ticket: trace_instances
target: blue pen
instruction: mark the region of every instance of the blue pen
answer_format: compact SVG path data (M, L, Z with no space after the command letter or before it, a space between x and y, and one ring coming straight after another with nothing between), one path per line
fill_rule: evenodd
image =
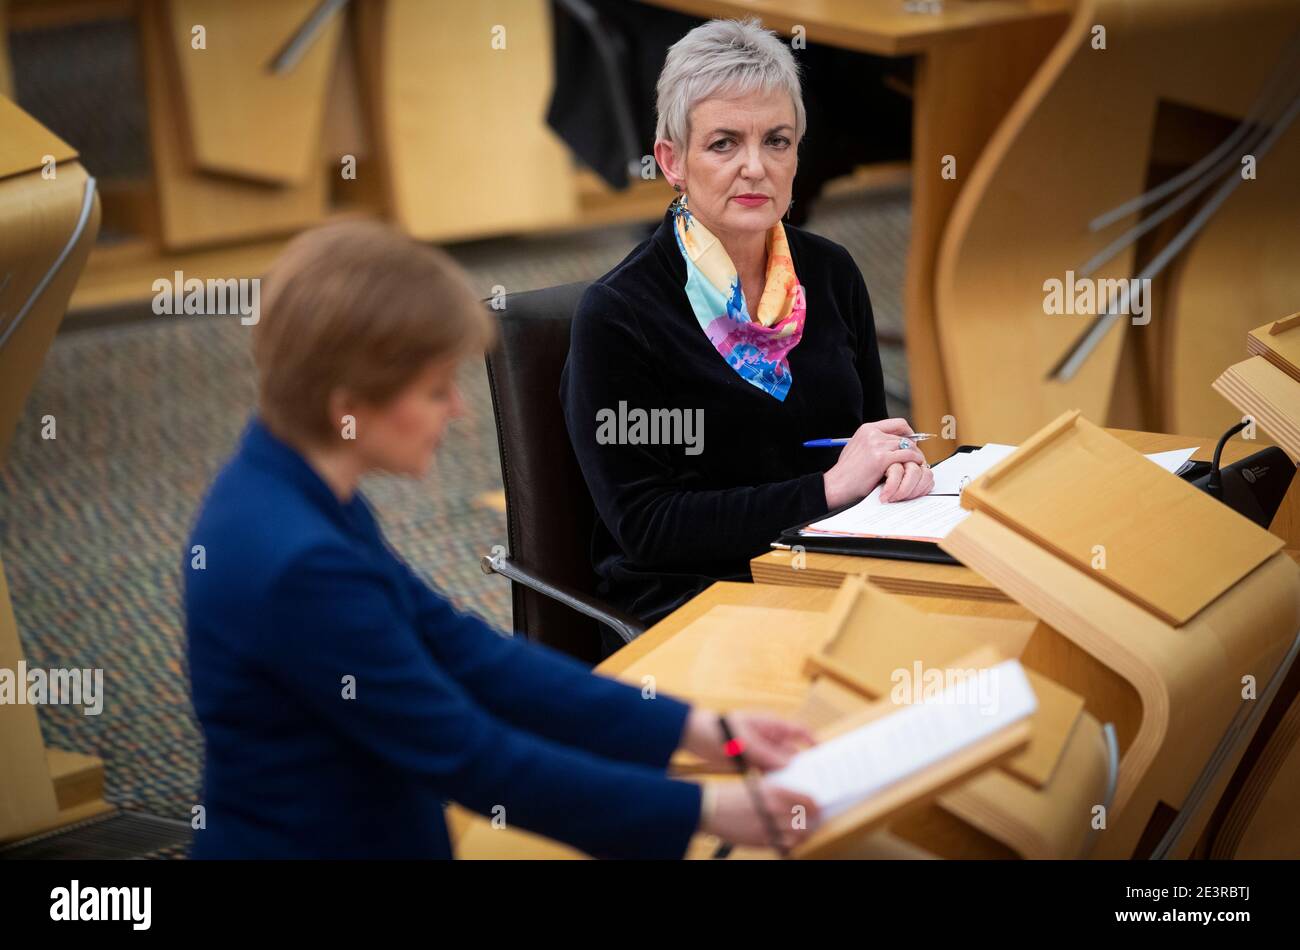
M850 438L829 438L827 439L817 439L804 442L803 446L807 448L819 448L842 447L849 444ZM916 433L911 435L902 437L909 439L914 442L923 441L927 439L935 437L932 433Z

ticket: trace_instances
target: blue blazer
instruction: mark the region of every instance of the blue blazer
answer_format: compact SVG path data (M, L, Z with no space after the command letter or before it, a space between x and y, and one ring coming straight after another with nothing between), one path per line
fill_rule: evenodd
M668 779L663 772L682 735L688 707L668 697L645 699L639 690L601 677L559 653L501 635L475 617L457 612L390 549L361 493L343 505L301 456L254 418L203 504L186 553L184 594L192 694L206 741L203 827L195 832L195 858L446 858L452 856L442 808L446 800L569 843L596 856L663 858L682 856L699 819L700 787Z

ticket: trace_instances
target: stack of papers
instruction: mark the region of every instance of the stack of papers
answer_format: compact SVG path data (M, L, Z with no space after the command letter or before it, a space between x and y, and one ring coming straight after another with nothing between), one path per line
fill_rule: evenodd
M991 443L969 453L956 453L933 467L934 486L929 494L905 501L887 503L880 500L880 485L855 506L805 527L799 534L806 536L868 538L936 542L946 537L970 512L960 506L960 494L964 486L1014 452L1018 446ZM1196 452L1196 447L1150 454L1146 457L1173 474Z

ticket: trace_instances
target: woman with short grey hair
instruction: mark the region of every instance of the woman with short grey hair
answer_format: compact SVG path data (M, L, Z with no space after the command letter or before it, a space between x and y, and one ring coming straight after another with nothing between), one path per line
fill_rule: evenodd
M607 599L647 621L657 620L717 579L749 579L748 560L763 552L780 531L862 498L880 484L882 501L900 501L927 493L934 482L906 419L888 418L870 299L860 272L843 246L785 223L806 122L798 66L788 45L753 19L707 21L670 47L658 81L655 159L677 194L655 233L587 290L575 315L562 393L570 437L600 517L593 537L593 561ZM672 433L621 427L615 439L599 421L638 408L652 418L699 420L703 427L686 446ZM806 448L806 441L851 434L843 450Z

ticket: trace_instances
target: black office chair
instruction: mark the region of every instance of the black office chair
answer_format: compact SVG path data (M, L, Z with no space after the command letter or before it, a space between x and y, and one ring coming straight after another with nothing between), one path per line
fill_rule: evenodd
M597 513L570 444L559 395L560 377L568 353L572 315L588 283L580 282L508 296L504 310L494 311L500 327L500 340L486 359L498 439L506 501L508 554L484 555L480 563L485 573L498 573L512 580L513 625L517 632L591 663L605 657L614 645L629 642L645 629L639 621L601 602L594 596L598 579L591 565L590 542ZM601 624L617 638L602 635Z

